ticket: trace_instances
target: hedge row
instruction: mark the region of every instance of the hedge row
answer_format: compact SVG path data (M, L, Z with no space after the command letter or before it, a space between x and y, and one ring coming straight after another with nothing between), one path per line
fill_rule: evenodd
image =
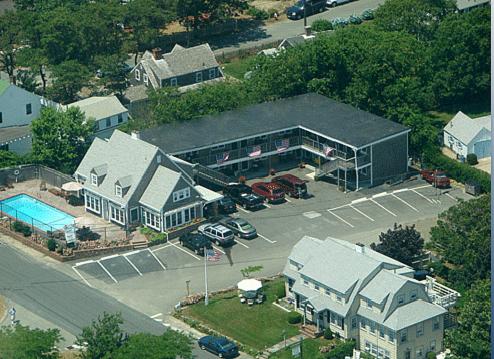
M440 169L446 171L448 176L458 182L465 183L474 182L480 185L482 193L490 193L491 189L491 182L489 174L464 163L459 162L448 157L438 151L433 153L432 151L425 154L424 158L425 166L428 167Z

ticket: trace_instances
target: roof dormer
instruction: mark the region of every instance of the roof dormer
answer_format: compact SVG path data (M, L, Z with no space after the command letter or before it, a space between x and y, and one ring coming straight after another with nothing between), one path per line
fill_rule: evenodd
M103 164L92 168L90 172L90 181L91 185L98 186L100 185L107 173L107 164Z

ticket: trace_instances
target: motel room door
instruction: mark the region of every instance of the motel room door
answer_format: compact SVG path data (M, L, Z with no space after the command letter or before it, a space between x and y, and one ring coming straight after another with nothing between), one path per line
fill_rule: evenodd
M104 199L102 201L102 213L103 217L105 220L109 220L109 211L108 200Z

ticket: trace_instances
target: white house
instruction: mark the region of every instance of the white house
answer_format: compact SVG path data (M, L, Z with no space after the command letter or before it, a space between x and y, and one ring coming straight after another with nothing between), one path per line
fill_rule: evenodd
M103 138L109 138L115 129L122 124L128 122L128 110L121 103L116 96L110 96L104 97L94 96L89 98L69 104L67 107L78 107L81 111L85 113L86 118L92 118L95 122L95 127L96 137Z
M477 155L477 158L491 157L491 117L490 115L472 119L460 111L453 118L444 128L444 146L448 147L456 154L459 159L466 159L467 154L473 153Z
M20 154L24 154L30 151L32 142L29 125L35 119L39 117L42 106L42 97L27 91L15 85L9 83L8 81L0 80L0 149L7 150Z

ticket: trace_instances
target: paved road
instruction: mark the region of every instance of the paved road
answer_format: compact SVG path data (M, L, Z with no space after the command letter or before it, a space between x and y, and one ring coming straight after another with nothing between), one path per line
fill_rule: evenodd
M124 329L128 332L147 332L155 334L163 333L165 328L162 324L135 310L98 290L89 287L80 281L53 268L51 264L42 263L4 244L0 244L0 294L4 296L17 305L27 309L36 315L52 323L52 327L58 327L74 336L79 334L84 326L89 325L91 321L104 312L112 313L121 312L124 320ZM196 347L194 351L198 358L215 358L211 354L202 352ZM152 297L147 299L141 296L141 300L152 301ZM20 322L24 324L29 324L24 321Z
M298 35L304 32L303 19L295 21L287 20L263 26L256 29L250 29L241 33L234 33L228 36L223 36L218 39L212 39L209 43L214 49L215 54L219 55L240 49L259 46L289 37ZM377 8L385 0L359 0L342 5L328 10L322 13L311 16L308 19L309 26L315 19L333 19L339 17L348 17L353 14L360 15L364 10Z

